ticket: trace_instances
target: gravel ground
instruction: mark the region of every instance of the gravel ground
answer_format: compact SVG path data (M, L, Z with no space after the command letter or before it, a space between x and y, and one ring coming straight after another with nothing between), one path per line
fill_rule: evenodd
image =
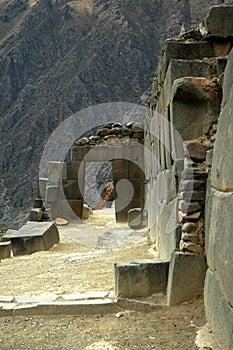
M214 346L206 346L198 348L195 344L195 339L198 330L201 330L205 323L203 298L199 297L193 302L174 307L148 312L126 311L116 315L79 316L39 317L22 317L0 318L0 350L116 350L156 350L164 350L177 349L182 350L205 349L219 350ZM114 262L122 262L140 258L145 259L156 257L156 251L148 245L145 230L136 232L129 230L127 226L115 224L112 210L107 210L103 212L94 212L91 219L77 226L75 222L63 227L59 227L61 242L47 252L39 252L31 255L2 260L0 266L1 288L1 295L21 295L27 293L31 293L39 295L46 293L60 294L81 293L92 291L109 291L114 289L114 281L113 266ZM112 232L111 235L105 232Z

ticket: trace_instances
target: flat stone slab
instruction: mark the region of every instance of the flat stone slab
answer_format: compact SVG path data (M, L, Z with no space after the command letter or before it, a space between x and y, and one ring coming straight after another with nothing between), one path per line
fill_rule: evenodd
M13 255L20 255L31 254L38 251L48 250L55 244L59 242L59 234L58 230L56 226L53 222L35 222L29 221L17 231L8 234L3 237L10 240L12 244Z

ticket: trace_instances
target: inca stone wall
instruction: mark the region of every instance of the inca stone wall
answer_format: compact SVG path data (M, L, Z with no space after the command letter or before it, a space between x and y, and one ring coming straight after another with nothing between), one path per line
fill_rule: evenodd
M152 130L145 136L145 145L151 151L145 156L146 176L146 199L149 203L148 208L150 238L156 245L162 258L171 259L174 271L169 273L168 301L172 304L187 296L183 288L179 289L183 269L192 276L188 288L189 293L195 286L198 278L205 280L205 303L207 320L224 350L233 349L233 264L232 253L233 243L232 238L233 216L233 161L232 157L233 141L233 62L233 21L233 6L222 6L212 7L198 28L185 33L176 40L167 40L164 46L158 71L153 83L147 118L147 129ZM208 268L205 278L204 258L199 275L195 268L196 264L190 256L206 256ZM188 260L192 261L193 273L189 271ZM185 269L181 266L184 259ZM179 265L179 274L175 269ZM200 264L200 260L195 260Z
M233 51L231 51L224 76L223 97L222 109L219 121L215 144L211 175L208 185L206 208L206 251L208 267L205 284L205 304L208 321L222 347L227 350L233 349L233 254L232 256L233 243L232 235L233 221L233 139Z

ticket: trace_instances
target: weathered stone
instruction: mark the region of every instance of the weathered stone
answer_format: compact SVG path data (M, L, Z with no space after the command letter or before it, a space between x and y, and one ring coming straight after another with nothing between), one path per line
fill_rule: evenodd
M197 142L188 142L186 145L187 153L192 160L196 162L201 162L205 160L206 158L206 154L208 147L205 145L201 143Z
M85 173L85 167L84 162L80 161L73 161L69 163L67 163L67 180L75 180L84 181Z
M214 122L217 122L219 115L221 99L221 92L217 82L203 78L185 77L176 80L173 85L172 92L171 119L172 124L179 133L183 140L193 140L208 132Z
M117 297L123 297L127 298L142 297L149 296L155 293L162 292L166 292L168 274L169 262L168 260L140 260L127 263L115 263L115 291Z
M82 147L78 146L73 146L71 150L71 161L82 161L87 155L92 148L92 146L88 145ZM67 177L69 180L68 174Z
M222 111L219 119L217 136L216 136L214 156L213 158L211 178L213 187L220 191L227 192L233 191L233 183L232 179L233 169L233 159L231 150L233 146L233 124L232 122L233 118L232 109L233 91L233 87L230 91L229 96L228 103L226 103ZM231 59L229 64L228 73L233 72L233 60ZM228 77L227 74L224 83L227 85L228 78L232 83L232 77Z
M202 26L202 30L205 31L208 38L216 38L214 37L220 38L224 38L233 37L233 25L232 21L233 13L233 6L227 5L223 5L219 6L215 6L211 7L203 21Z
M11 245L11 241L0 241L0 260L3 259L10 258L11 256L11 251L12 247Z
M198 212L203 209L202 205L198 202L188 202L184 200L180 200L179 203L179 211L180 209L183 213L192 214Z
M89 139L87 137L83 137L85 138L82 138L74 143L78 146L84 146L88 144L89 143Z
M37 197L43 199L41 200L45 200L46 196L46 187L48 182L48 178L39 178L39 183Z
M84 195L84 181L80 180L63 180L62 183L59 183L59 187L58 198L62 198L61 199L65 196L66 199L82 199Z
M179 199L185 200L189 200L193 202L199 201L203 201L205 198L205 192L195 191L191 191L193 192L180 192L179 195Z
M36 198L33 205L33 208L42 208L43 206L43 202L41 198Z
M59 242L59 235L58 230L54 223L48 222L33 222L29 221L15 233L8 234L4 237L11 240L13 253L14 255L31 254L38 251L44 250L48 250L55 244Z
M231 100L230 97L229 99L232 88L233 82L233 49L232 49L228 57L227 63L224 74L223 91L222 105L222 109L224 108L227 103L228 101L228 104Z
M168 303L169 305L173 305L178 304L189 301L197 295L203 291L205 276L207 267L206 263L205 256L201 255L186 254L175 251L172 255L170 263L169 272L167 291Z
M197 168L187 167L187 169L186 167L182 173L182 178L187 179L206 179L208 177L208 173L205 171L201 169Z
M212 162L213 158L214 149L210 149L212 150L208 150L206 154L206 166L210 167L212 166Z
M136 229L140 228L142 225L142 209L140 208L134 208L128 211L128 224L131 228Z
M189 242L196 243L198 238L197 236L198 235L194 233L190 234L186 233L182 233L181 239L185 242Z
M227 298L219 283L218 279L217 274L208 269L206 276L204 292L205 307L207 320L218 342L222 347L222 349L231 350L233 347L233 316L232 307L229 303Z
M199 43L191 42L185 42L179 41L172 39L170 39L165 41L162 58L159 67L159 83L163 82L166 74L167 68L171 59L183 59L187 60L202 59L208 57L213 57L214 55L213 48L210 42L197 42Z
M181 191L185 191L186 192L194 190L201 190L205 189L206 183L205 181L191 180L183 180L181 183Z
M46 202L49 203L56 201L58 197L58 183L57 185L53 185L47 184L46 191Z
M196 254L200 254L203 253L203 249L200 245L193 243L188 243L184 242L182 249L185 251L191 252Z
M91 211L91 208L86 204L84 204L83 207L82 219L89 219Z
M206 248L208 264L213 271L217 271L218 278L230 303L233 304L233 297L232 280L228 277L233 275L233 258L231 246L232 244L232 234L233 218L232 214L233 210L233 193L223 193L212 189L212 192L209 198L207 205L212 207L207 210L210 222L207 226L208 231L206 231Z
M60 181L67 175L63 173L65 171L64 164L63 162L49 162L48 165L48 176L49 184L52 185L57 185L59 181Z
M104 128L97 130L96 135L100 137L103 137L109 134L109 129L107 128Z
M34 208L30 210L30 221L35 221L40 222L42 220L44 212L41 208Z
M125 127L121 129L121 135L124 136L130 136L132 132L131 129Z
M197 225L195 223L191 222L186 222L186 223L182 225L182 232L188 233L192 233L196 231L197 229Z

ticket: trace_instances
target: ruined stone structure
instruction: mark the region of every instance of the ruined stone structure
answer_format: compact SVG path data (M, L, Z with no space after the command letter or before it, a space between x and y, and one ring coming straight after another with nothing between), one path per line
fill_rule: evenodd
M136 123L129 123L125 127L119 123L112 123L96 131L96 135L92 135L88 138L81 138L75 143L71 149L71 161L67 163L55 162L50 162L48 166L48 178L39 179L39 189L38 197L35 202L33 212L42 212L42 203L46 207L46 211L50 213L50 218L62 217L69 218L71 217L83 219L83 208L85 201L84 190L86 178L86 168L85 164L89 162L98 162L109 161L112 165L112 173L115 203L116 222L127 222L128 218L128 210L135 208L144 208L144 182L145 178L144 171L144 135L142 127ZM103 189L100 194L100 200L93 209L101 208L103 203L106 198L106 193L111 186L107 183L105 192ZM36 217L40 221L42 217Z
M225 350L233 349L233 301L232 220L233 201L232 158L233 135L232 131L233 89L233 54L231 50L233 45L233 6L216 6L211 8L201 24L197 29L183 34L178 40L166 40L157 75L153 83L147 118L148 129L152 131L145 136L145 144L151 155L146 157L146 198L149 202L148 210L151 240L157 245L161 258L170 259L167 293L169 304L175 304L186 300L201 291L205 283L205 302L207 319L216 336L219 343Z

